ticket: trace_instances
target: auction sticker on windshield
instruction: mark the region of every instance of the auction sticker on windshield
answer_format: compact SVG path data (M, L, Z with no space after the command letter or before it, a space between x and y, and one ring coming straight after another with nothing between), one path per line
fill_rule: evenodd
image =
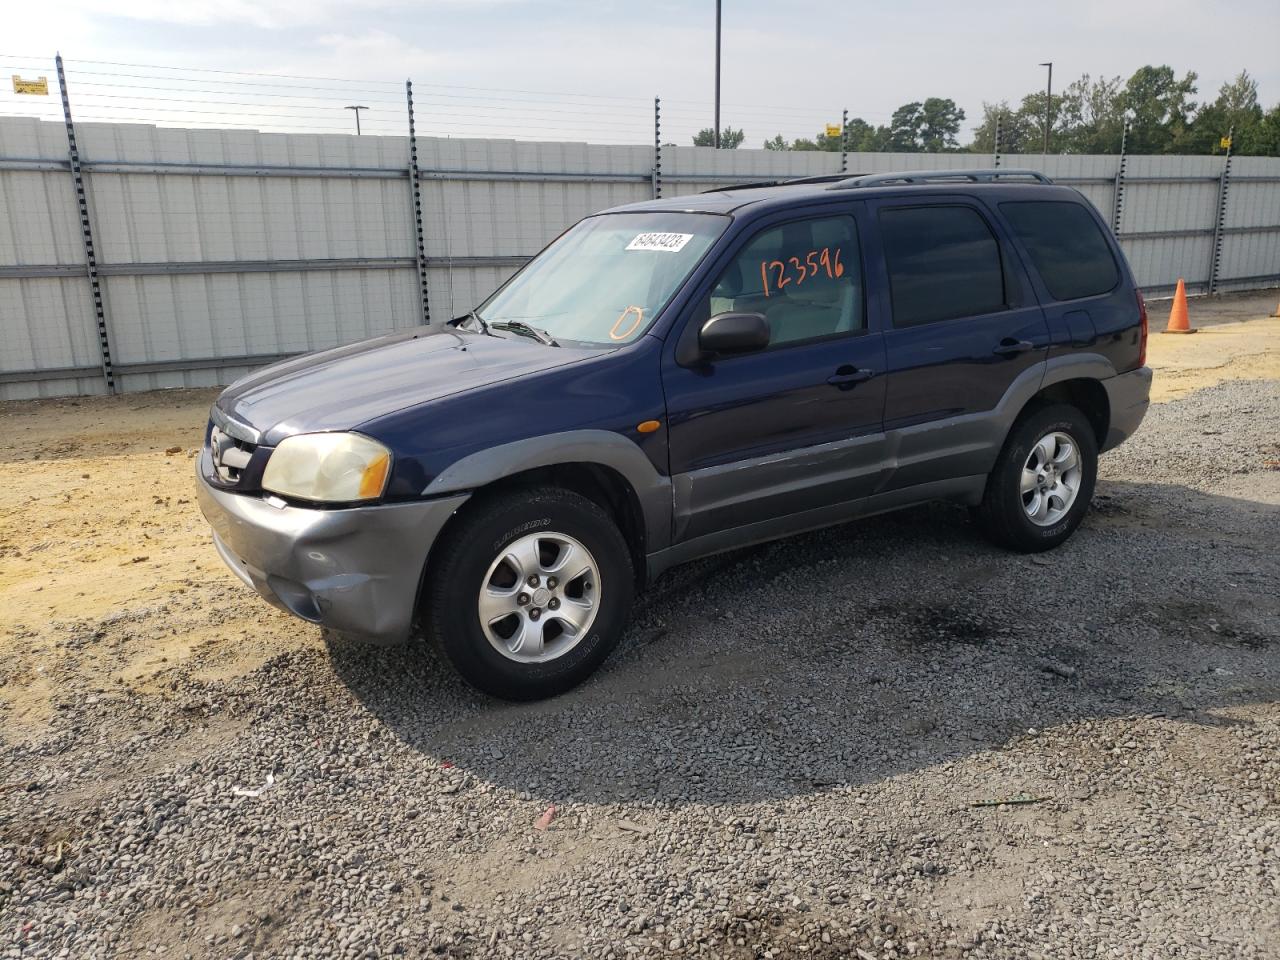
M694 235L687 233L651 232L639 234L624 248L629 251L637 250L648 251L679 252Z

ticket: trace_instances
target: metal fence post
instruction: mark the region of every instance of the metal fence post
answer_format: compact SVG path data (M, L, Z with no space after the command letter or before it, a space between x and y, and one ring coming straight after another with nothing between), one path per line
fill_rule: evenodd
M660 108L660 98L654 97L654 128L655 132L654 151L654 161L652 173L652 196L656 199L662 197L661 162Z
M427 264L421 186L419 171L413 107L412 80L406 79L406 97L408 116L409 158L409 173L416 233L416 259L421 305L421 318L423 325L430 325L430 312L427 273Z
M841 137L841 160L840 171L842 174L847 172L847 141L848 109L843 109L842 114Z
M1224 166L1219 178L1219 188L1217 210L1214 232L1210 270L1208 282L1208 291L1210 295L1216 293L1221 265L1223 240L1223 232L1225 227L1234 134L1234 125L1229 129Z
M996 117L993 146L993 168L1000 168L1002 129L1002 115L998 113Z
M84 176L71 111L63 62L59 52L55 60L68 144L69 165L77 201L87 272L94 308L98 333L102 371L108 393L113 394L117 393L110 348L108 314L102 286L99 275L89 206L87 200Z
M1130 128L1127 119L1123 124L1119 161L1114 181L1113 194L1112 229L1114 235L1119 236L1121 227L1123 208L1124 181L1127 165L1127 135Z

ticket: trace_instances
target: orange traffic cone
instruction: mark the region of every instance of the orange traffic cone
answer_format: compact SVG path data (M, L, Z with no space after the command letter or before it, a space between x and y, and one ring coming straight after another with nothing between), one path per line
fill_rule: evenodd
M1177 286L1167 327L1164 333L1189 334L1197 332L1189 323L1185 284L1183 278L1178 278Z

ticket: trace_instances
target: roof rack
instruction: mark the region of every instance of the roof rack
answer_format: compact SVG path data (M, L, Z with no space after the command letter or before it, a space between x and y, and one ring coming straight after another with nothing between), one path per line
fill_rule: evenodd
M987 182L1016 181L1052 184L1052 180L1040 172L1028 169L1006 168L986 169L925 170L863 175L845 178L833 183L828 189L835 190L852 189L876 186L931 184L953 182Z
M794 178L752 181L711 188L700 192L710 193L782 186L829 183L836 183L849 179L851 175L846 173ZM863 176L854 173L853 177Z

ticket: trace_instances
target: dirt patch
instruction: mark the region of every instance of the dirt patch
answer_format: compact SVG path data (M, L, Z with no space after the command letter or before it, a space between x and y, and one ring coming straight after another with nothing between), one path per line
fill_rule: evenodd
M1280 319L1268 318L1203 326L1195 335L1170 335L1153 332L1149 340L1148 361L1156 373L1152 388L1152 401L1165 402L1226 380L1275 379L1280 377ZM1153 331L1164 327L1153 318Z
M308 633L246 591L216 556L195 498L193 462L213 394L209 391L176 391L103 400L22 402L0 407L0 483L5 489L0 528L0 725L41 726L62 699L123 691L162 692L167 671L196 662L206 678L228 678L253 669L287 643L306 642Z

